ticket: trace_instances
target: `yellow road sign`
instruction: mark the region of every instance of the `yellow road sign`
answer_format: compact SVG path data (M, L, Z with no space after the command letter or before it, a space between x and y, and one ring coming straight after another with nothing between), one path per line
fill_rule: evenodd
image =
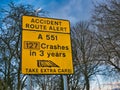
M22 20L23 22L22 23L22 27L23 29L34 30L42 31L55 32L70 33L70 29L69 22L68 20L63 20L55 19L45 18L33 17L27 16L23 16Z
M43 18L28 16L23 16L22 19L22 57L22 73L25 74L72 74L73 72L72 55L71 45L70 32L70 26L69 21L65 20L54 19L48 18ZM59 29L50 29L50 27L56 27ZM40 29L42 28L38 27L40 28L35 27L38 25L45 28ZM29 26L27 25L35 25L33 26L27 27ZM34 19L34 23L33 21Z

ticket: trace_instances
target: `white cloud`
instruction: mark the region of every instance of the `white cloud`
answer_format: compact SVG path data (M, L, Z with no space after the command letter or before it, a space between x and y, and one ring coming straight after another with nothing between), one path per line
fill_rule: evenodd
M67 2L64 6L62 6L56 10L55 8L54 11L52 13L53 17L57 18L66 19L70 20L72 24L74 24L79 21L82 20L87 20L88 19L88 15L85 14L87 14L89 10L87 9L89 9L89 5L87 6L83 6L90 3L86 1L91 1L89 0L69 0L68 4ZM83 3L84 1L84 5ZM85 7L87 8L84 8Z
M69 19L71 21L76 22L76 18L78 15L80 11L81 13L81 9L82 10L80 5L81 1L82 0L71 0L67 3L65 4L67 5L62 6L59 8L57 9L59 10L54 10L56 11L52 13L52 15L58 18L67 19Z
M91 1L93 0L59 0L61 1L53 0L50 1L46 0L47 1L41 0L38 1L34 0L21 0L19 1L23 3L27 2L27 4L29 4L33 5L36 9L39 8L45 9L45 10L49 12L50 16L54 17L52 18L67 19L71 21L71 24L75 24L77 22L81 20L86 20L90 17L89 10L90 12Z

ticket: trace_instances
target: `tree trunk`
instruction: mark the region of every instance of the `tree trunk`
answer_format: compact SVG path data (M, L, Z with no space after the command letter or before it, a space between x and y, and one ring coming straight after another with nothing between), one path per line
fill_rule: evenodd
M59 90L64 90L64 83L62 75L60 75L61 80L61 84L60 88L62 89Z
M20 90L21 81L20 80L20 71L21 67L20 69L21 65L20 66L21 61L19 64L18 72L18 76L17 80L18 78L17 90Z
M90 90L90 85L88 76L86 74L85 78L86 86L86 90Z

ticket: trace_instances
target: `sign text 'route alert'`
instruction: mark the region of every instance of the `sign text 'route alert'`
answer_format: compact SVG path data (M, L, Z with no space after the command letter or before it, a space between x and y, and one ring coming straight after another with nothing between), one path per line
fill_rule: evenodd
M64 20L49 18L44 18L29 16L23 16L22 19L22 73L25 74L73 74L72 54L71 44L70 31L70 24L68 20Z

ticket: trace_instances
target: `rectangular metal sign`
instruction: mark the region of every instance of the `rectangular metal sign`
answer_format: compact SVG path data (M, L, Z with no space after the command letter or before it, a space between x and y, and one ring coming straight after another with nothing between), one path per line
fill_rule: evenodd
M44 18L28 16L23 16L22 19L22 73L25 74L73 74L73 70L72 55L71 43L70 34L70 24L68 20L64 20L49 18Z

